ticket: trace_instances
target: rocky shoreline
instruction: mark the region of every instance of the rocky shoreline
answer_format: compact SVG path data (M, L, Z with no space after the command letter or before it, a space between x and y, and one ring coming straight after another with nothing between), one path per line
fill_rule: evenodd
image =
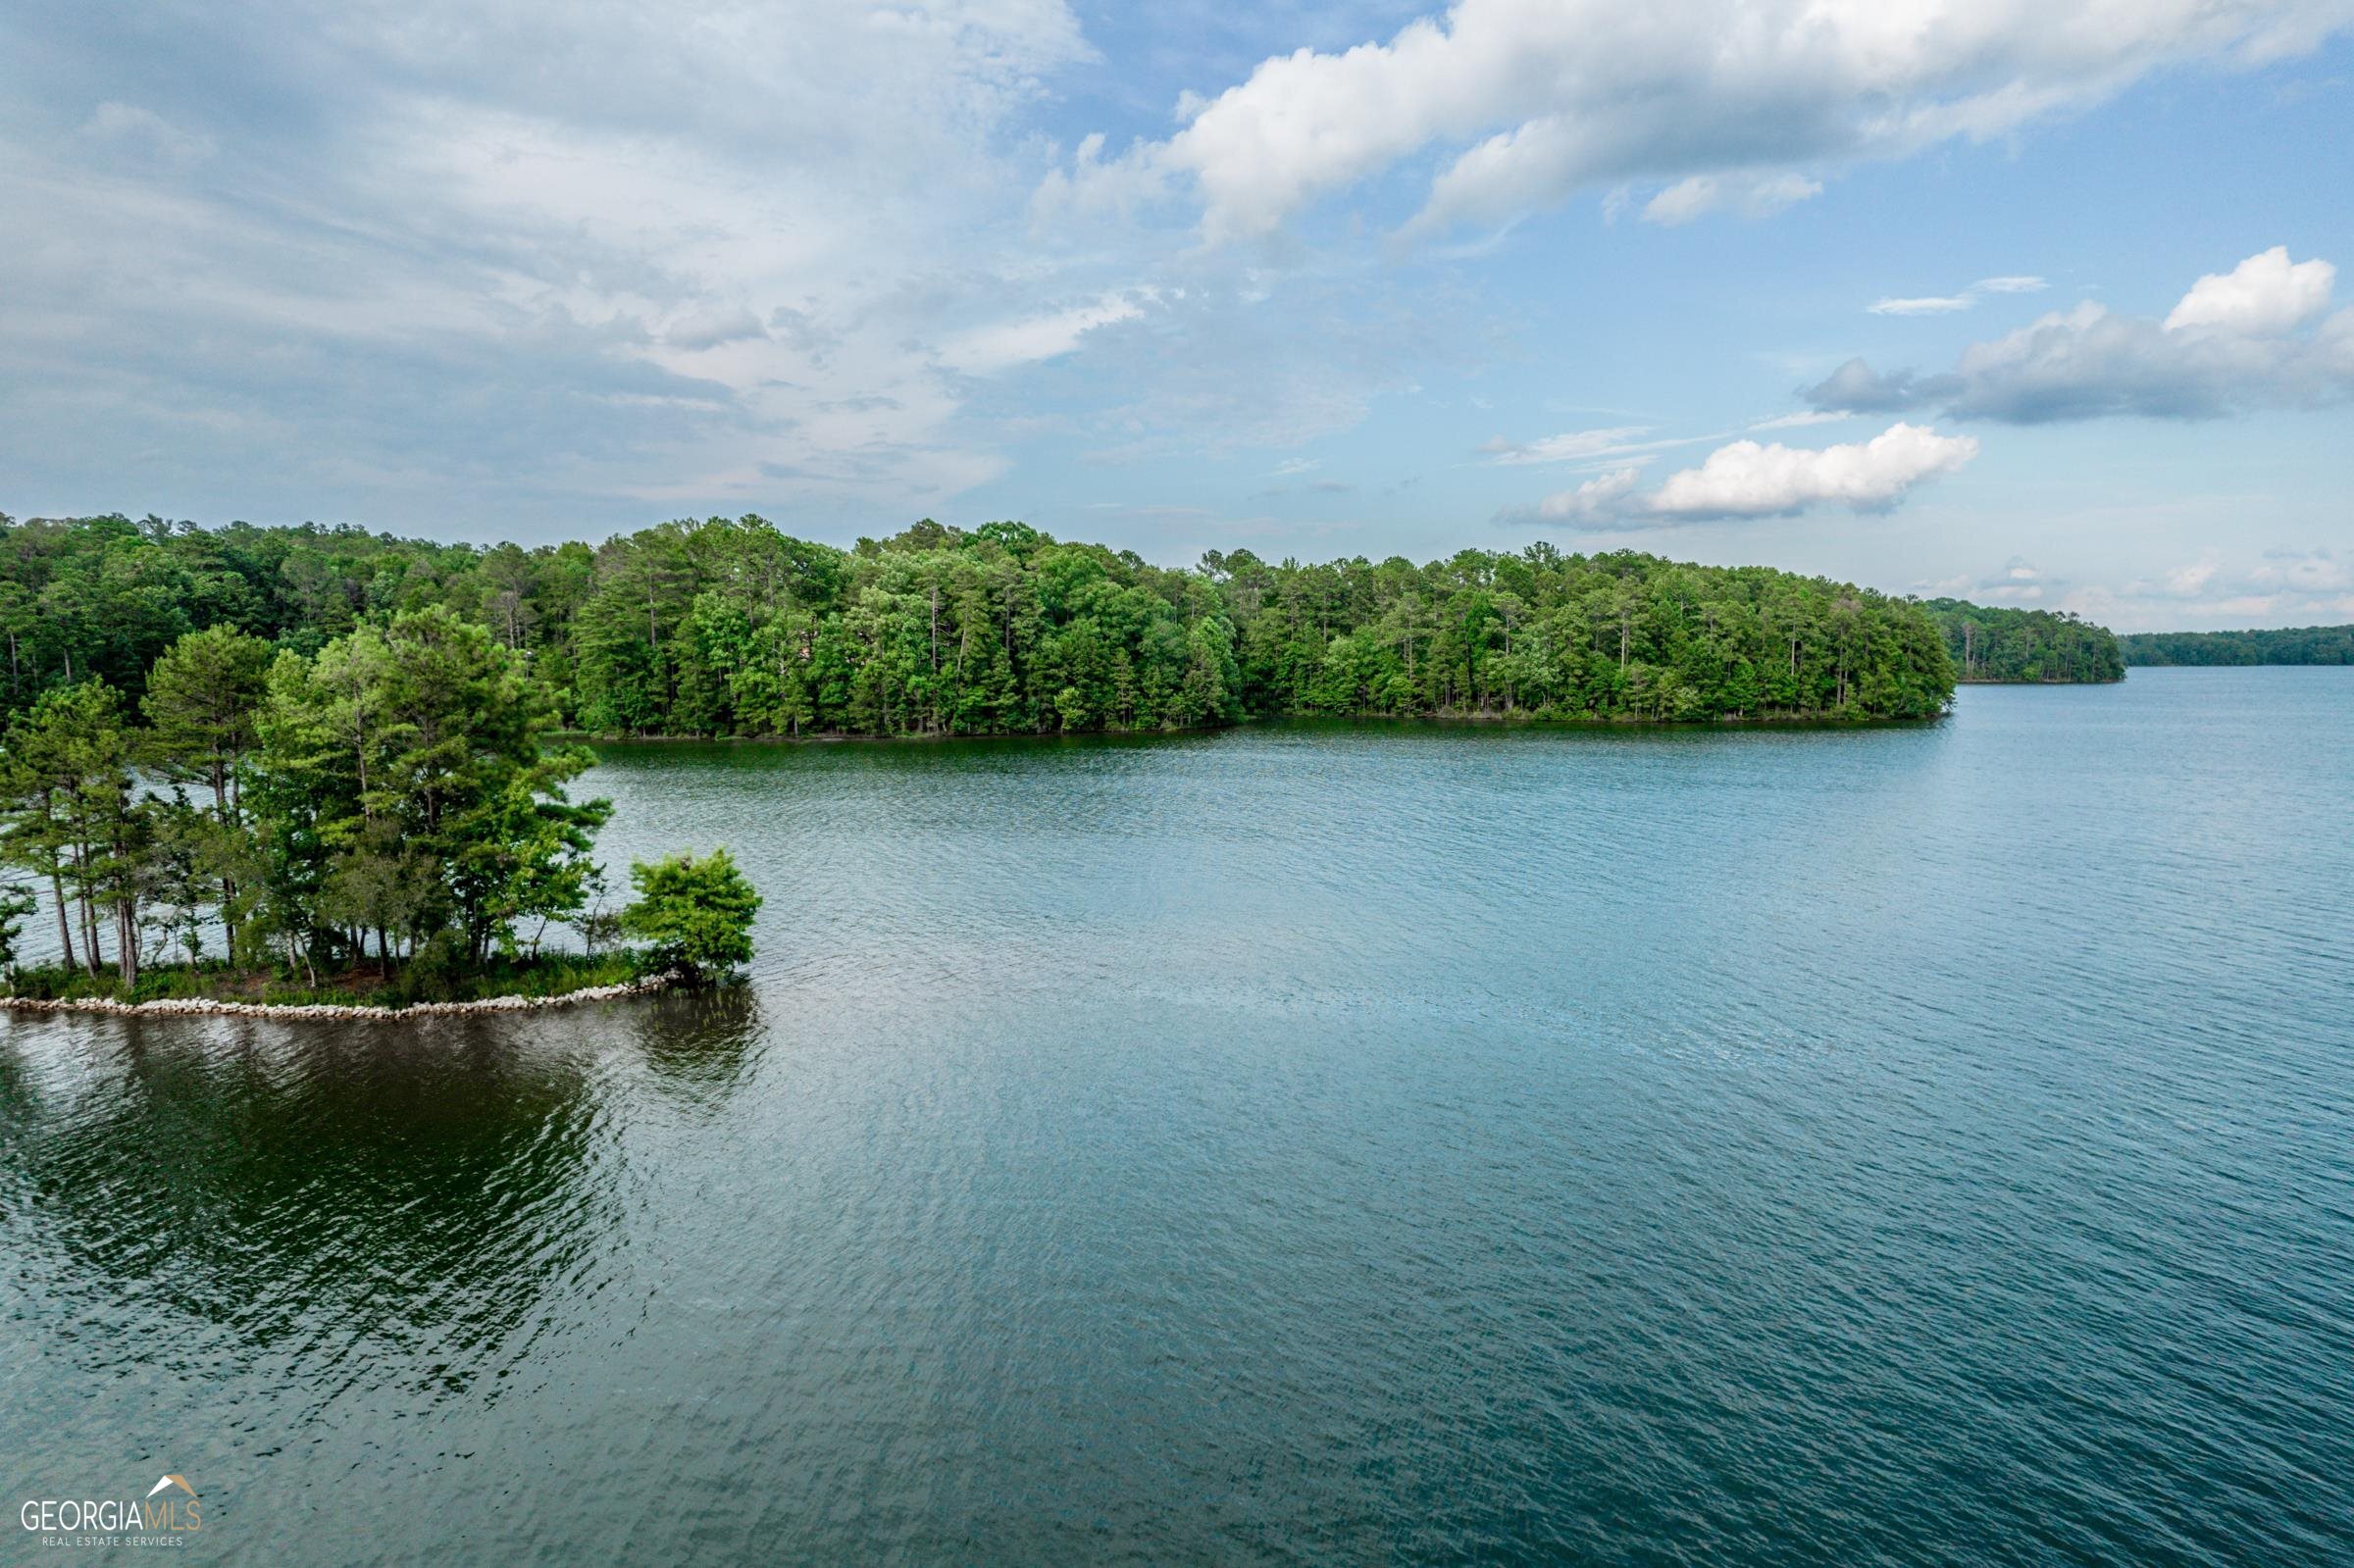
M0 1005L12 1011L37 1013L82 1013L128 1017L223 1016L300 1021L399 1021L423 1017L522 1012L647 994L668 987L678 980L674 972L628 984L588 987L551 996L512 995L452 1002L423 1002L400 1008L329 1004L266 1004L199 998L160 998L133 1004L107 998L51 999L0 997Z

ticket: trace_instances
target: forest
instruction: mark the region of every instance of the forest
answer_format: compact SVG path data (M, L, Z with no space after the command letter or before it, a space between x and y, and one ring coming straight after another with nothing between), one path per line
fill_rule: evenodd
M2120 638L2126 664L2134 666L2234 666L2275 665L2338 666L2354 664L2354 625L2289 629L2134 633Z
M1567 555L1542 542L1512 553L1465 549L1443 561L1265 562L1248 550L1206 553L1194 569L1168 569L1100 545L1065 542L1015 521L959 529L929 522L847 550L793 537L759 517L674 522L593 545L441 544L339 528L193 525L111 517L0 522L0 629L7 659L0 704L22 716L45 694L99 680L135 713L157 659L187 632L227 628L303 660L414 616L473 629L545 700L551 725L584 733L723 736L1004 734L1201 728L1285 714L1628 721L1927 719L1949 706L1956 671L1938 628L1915 601L1770 569L1701 567L1632 552Z
M1949 598L1925 600L1922 607L1935 619L1960 681L1968 683L2050 683L2114 682L2124 680L2125 662L2114 633L2070 612L1988 607Z

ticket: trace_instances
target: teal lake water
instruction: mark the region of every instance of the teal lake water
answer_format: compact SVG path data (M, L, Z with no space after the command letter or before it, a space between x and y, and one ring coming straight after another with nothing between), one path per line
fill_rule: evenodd
M592 784L617 801L607 855L727 842L768 895L753 982L742 990L491 1022L316 1027L203 1021L0 1020L0 1560L152 1560L140 1548L36 1551L14 1515L24 1498L135 1496L172 1471L202 1495L204 1527L172 1560L315 1564L435 1561L2326 1563L2354 1554L2354 670L2140 670L2114 688L1966 688L1946 723L1855 733L1289 727L1149 740L610 748Z

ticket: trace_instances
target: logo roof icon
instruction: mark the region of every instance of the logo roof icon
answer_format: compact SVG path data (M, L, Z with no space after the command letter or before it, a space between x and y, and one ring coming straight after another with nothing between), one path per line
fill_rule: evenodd
M176 1474L166 1474L146 1493L147 1498L165 1491L169 1487L176 1486L192 1497L198 1495L183 1476Z

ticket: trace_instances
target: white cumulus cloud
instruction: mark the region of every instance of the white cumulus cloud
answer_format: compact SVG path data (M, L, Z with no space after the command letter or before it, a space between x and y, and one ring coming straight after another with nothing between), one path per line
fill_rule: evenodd
M1744 439L1716 448L1699 466L1672 473L1654 490L1638 494L1639 469L1625 468L1550 496L1522 517L1607 528L1786 516L1822 504L1840 504L1862 512L1885 510L1925 479L1961 468L1977 455L1978 441L1900 422L1870 440L1809 449Z
M1648 501L1654 515L1683 519L1770 516L1795 512L1819 503L1840 503L1862 511L1885 508L1925 478L1960 468L1976 455L1979 443L1970 436L1944 436L1928 429L1899 422L1868 441L1810 449L1741 440L1716 449L1698 467L1670 475Z
M2167 317L2164 326L2170 331L2204 327L2250 334L2279 333L2295 328L2328 308L2334 280L2334 267L2319 258L2291 264L2285 246L2276 246L2243 260L2230 273L2203 275Z

